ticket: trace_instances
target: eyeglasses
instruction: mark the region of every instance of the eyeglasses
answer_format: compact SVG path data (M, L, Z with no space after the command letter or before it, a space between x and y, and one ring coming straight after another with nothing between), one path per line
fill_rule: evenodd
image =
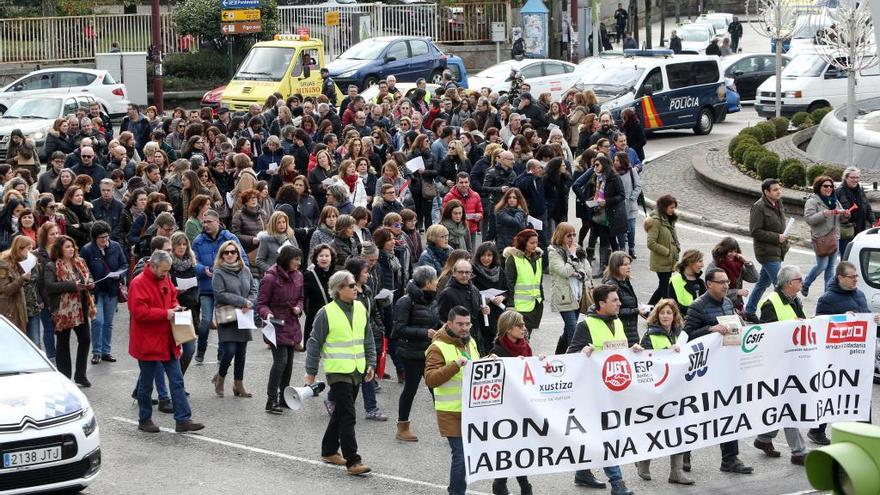
M228 250L221 253L225 256L226 255L237 255L238 253L238 251L234 250Z
M726 280L710 280L709 282L713 283L717 283L723 285L728 285L730 284L730 280Z
M82 156L81 154L81 158L92 158L95 156L93 155L87 155L83 154Z
M57 205L53 204L51 205L49 205L45 208L50 209L57 209Z
M856 274L852 274L850 275L840 275L843 277L849 279L855 279L859 276Z
M573 233L566 234L565 238L575 238L576 236L576 234L574 233Z
M820 187L823 188L833 188L833 184L824 184Z
M346 285L349 289L353 289L356 288L356 283L350 283Z
M402 228L402 223L393 223L391 226L398 229Z

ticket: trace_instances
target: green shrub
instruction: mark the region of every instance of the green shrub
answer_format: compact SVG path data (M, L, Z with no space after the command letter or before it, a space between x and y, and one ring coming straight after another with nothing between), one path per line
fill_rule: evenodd
M744 156L744 165L751 171L757 172L757 165L760 159L766 156L776 155L774 153L769 151L764 148L755 148L750 151L746 152Z
M761 179L774 178L778 177L780 163L780 159L775 153L769 152L769 153L759 158L757 164L756 171Z
M837 182L841 181L844 170L843 168L837 166L825 164L825 175L829 176L833 181Z
M801 111L794 114L791 120L792 125L796 127L801 127L804 123L810 116L809 112Z
M798 130L802 130L811 127L815 124L812 119L812 118L808 116L802 124L798 128Z
M163 67L166 76L185 79L200 80L204 80L213 75L226 75L228 68L228 59L226 55L210 50L204 50L194 53L183 53L169 54L165 59Z
M744 155L749 151L756 148L761 148L761 146L751 141L747 141L739 144L737 146L734 150L732 157L736 163L744 163Z
M750 136L763 145L763 139L764 135L763 132L755 127L746 127L739 132L739 136Z
M830 107L824 107L813 111L810 116L814 124L819 124L826 114L833 109Z
M753 126L760 131L762 135L762 144L772 141L776 138L776 130L773 124L769 122L762 122Z
M816 164L809 167L807 171L807 181L810 185L818 177L826 174L826 166L823 164ZM795 159L788 159L791 160L797 160Z
M783 137L787 135L790 122L787 118L783 117L776 117L768 121L773 125L775 129L775 136L777 139Z
M798 159L797 163L789 163L786 167L781 169L780 179L785 186L791 187L793 186L804 185L805 181L805 172L803 164Z
M756 146L760 146L760 142L755 139L749 135L738 135L733 137L728 145L728 153L731 158L733 158L735 149L741 144L746 143L750 143Z

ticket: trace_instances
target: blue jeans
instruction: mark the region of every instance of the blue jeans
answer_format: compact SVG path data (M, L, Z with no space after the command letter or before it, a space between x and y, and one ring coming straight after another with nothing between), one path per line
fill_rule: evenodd
M234 380L243 380L247 347L247 342L232 342L228 341L219 343L220 350L222 350L219 365L219 375L225 378L229 367L234 358Z
M48 359L54 360L56 355L54 329L54 323L52 319L50 311L45 308L40 313L40 318L43 328L42 341L43 339L43 348Z
M822 257L816 255L816 263L809 272L803 282L804 288L808 290L819 274L824 272L824 280L823 289L827 286L834 277L835 269L835 265L837 258L837 252L836 252L828 256Z
M39 314L28 318L26 330L27 335L30 340L39 348L41 346L40 321Z
M197 332L198 337L197 350L199 355L203 355L207 348L211 322L213 318L214 300L213 294L200 294L200 308L201 316Z
M560 314L563 320L564 324L563 332L566 339L566 341L570 343L572 338L575 331L578 320L579 314L579 310L573 310L569 311L561 311Z
M463 443L461 437L446 437L451 449L451 463L450 468L449 483L447 491L450 495L464 495L467 489L464 457L463 450Z
M140 372L138 386L139 422L143 422L150 419L152 415L152 406L151 399L153 382L158 373L164 372L168 377L171 384L172 404L174 411L174 418L177 423L189 420L191 416L191 410L185 394L183 378L178 360L172 356L170 361L138 361Z
M627 231L619 234L617 236L618 247L620 251L627 251L627 245L630 252L635 252L635 218L629 219L628 217L627 222Z
M362 393L364 401L364 408L367 413L378 409L378 405L376 397L376 385L378 377L369 382L362 382Z
M110 354L112 337L113 321L118 302L118 298L117 294L96 293L94 296L96 304L96 316L91 325L92 349L92 354L106 355Z
M762 264L759 278L750 295L744 310L746 315L754 315L757 309L757 305L759 301L763 296L765 290L776 283L777 275L782 265L781 261L768 261Z
M603 468L605 474L608 478L611 483L623 480L621 470L619 466L610 466ZM575 479L576 481L586 476L587 470L578 470L575 474Z

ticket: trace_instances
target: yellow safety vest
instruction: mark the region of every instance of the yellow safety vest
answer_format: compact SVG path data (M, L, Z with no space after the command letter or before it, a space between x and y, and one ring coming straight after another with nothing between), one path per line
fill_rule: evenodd
M760 303L761 308L769 299L776 313L777 321L784 321L797 319L796 313L790 304L784 304L778 292L774 292Z
M650 334L649 336L652 346L653 350L660 350L670 348L672 344L669 336L662 334Z
M461 397L462 372L460 368L450 379L450 380L439 386L434 388L434 406L436 411L455 412L461 412L462 408ZM439 340L432 343L441 351L446 364L453 362L463 355L456 346ZM479 358L479 352L474 339L469 339L467 347L469 356L465 356L472 360Z
M533 270L528 260L523 256L514 256L514 260L517 272L517 276L514 288L514 308L520 312L530 312L535 308L536 302L542 301L541 294L542 266L542 259L538 258L536 262L536 269Z
M694 297L686 288L686 281L680 272L676 272L671 277L669 282L673 289L677 302L684 307L689 307L694 301Z
M325 373L351 373L355 371L363 373L366 367L364 343L365 331L368 319L366 309L360 301L353 301L353 317L351 322L335 300L324 306L325 313L327 318L329 331L321 350Z
M619 318L614 318L614 329L613 333L606 323L602 319L592 316L588 316L585 321L591 337L593 347L597 350L603 350L605 341L617 341L621 340L627 343L627 338L625 333L623 324Z

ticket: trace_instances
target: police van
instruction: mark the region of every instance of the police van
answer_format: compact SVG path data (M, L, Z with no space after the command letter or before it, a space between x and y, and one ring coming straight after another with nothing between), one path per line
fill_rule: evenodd
M625 50L623 57L605 58L590 65L589 70L584 72L575 87L582 90L592 89L598 98L602 111L609 110L615 120L619 120L621 112L626 108L633 108L643 124L647 132L660 130L690 128L698 135L709 134L716 122L724 121L727 113L726 88L717 56L697 55L673 55L672 50Z

